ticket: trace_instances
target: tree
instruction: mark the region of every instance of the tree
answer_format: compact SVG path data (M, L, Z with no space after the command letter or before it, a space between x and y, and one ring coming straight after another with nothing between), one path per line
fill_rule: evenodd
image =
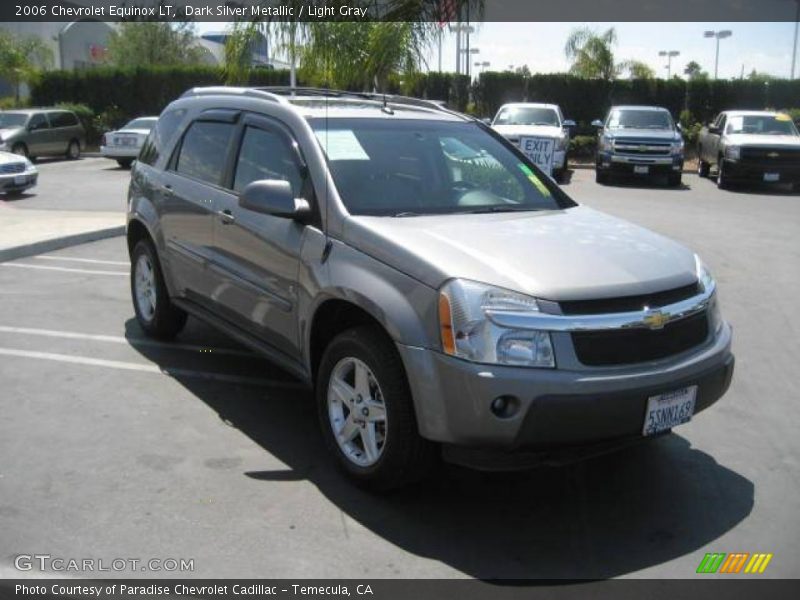
M700 80L704 80L708 79L708 73L702 70L701 66L695 61L690 61L686 66L683 73L687 76L690 81Z
M190 22L167 23L163 22L122 22L116 31L111 33L108 40L108 59L111 64L121 67L139 67L156 65L169 66L196 64L201 63L202 49L195 44L194 25Z
M252 49L259 39L260 33L258 24L250 22L240 22L235 22L225 42L224 53L225 62L224 73L226 83L230 85L240 85L247 82L252 64Z
M572 30L565 45L565 56L572 62L570 72L580 77L594 79L612 80L617 76L618 70L614 58L612 47L617 41L616 31L613 27L600 34L587 27L581 27Z
M20 36L4 30L0 30L0 77L8 81L14 89L15 102L19 105L22 83L31 84L38 78L42 69L52 64L52 52L40 38L33 36Z
M524 77L530 77L531 73L529 68L527 64L526 64L519 67L514 68L514 73L521 75Z
M618 69L622 71L628 71L630 79L654 79L656 75L654 70L647 64L641 61L635 60L623 61L618 65Z
M301 52L302 73L309 82L332 87L367 91L371 89L386 90L390 75L408 75L417 72L424 63L424 53L431 41L427 24L415 22L324 22L307 23L306 30L306 42Z
M759 72L754 68L747 77L748 80L754 82L762 82L764 83L772 81L776 78L768 73Z

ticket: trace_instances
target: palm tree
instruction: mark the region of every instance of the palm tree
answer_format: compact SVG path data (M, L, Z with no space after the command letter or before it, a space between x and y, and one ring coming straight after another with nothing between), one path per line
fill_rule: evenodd
M616 31L613 27L600 34L587 27L581 27L573 30L570 34L565 45L565 54L568 60L572 61L570 72L580 77L596 79L612 80L618 75L618 68L615 62L612 47L617 41Z
M22 83L30 84L37 79L42 69L49 65L52 61L52 52L41 39L33 36L22 37L9 32L0 30L0 76L8 81L14 89L15 103L19 105Z
M647 64L641 61L635 60L622 61L617 65L618 71L626 71L629 73L630 79L654 79L656 75L655 71Z

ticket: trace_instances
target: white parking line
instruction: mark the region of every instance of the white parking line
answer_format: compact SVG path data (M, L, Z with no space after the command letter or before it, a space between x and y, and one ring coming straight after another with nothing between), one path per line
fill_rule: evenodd
M64 261L71 262L78 262L95 264L130 266L128 261L115 261L92 259L73 257L39 255L32 258L39 260Z
M257 357L254 353L243 350L211 347L189 344L166 342L142 338L130 338L122 336L116 336L91 334L76 332L7 326L0 325L0 333L7 333L73 339L77 339L102 342L157 347L161 347L167 349L184 350L217 355L226 355L250 357Z
M116 361L55 353L31 351L11 348L0 347L0 355L24 358L28 358L84 365L169 375L174 378L179 377L188 377L230 383L277 388L302 388L303 384L296 382L285 382L251 377L232 375L221 373L200 371L178 368L160 367L156 365L121 361Z
M105 271L92 270L51 266L22 263L2 262L0 266L7 267L26 268L33 269L48 270L66 272L102 275L129 276L129 273L125 272Z

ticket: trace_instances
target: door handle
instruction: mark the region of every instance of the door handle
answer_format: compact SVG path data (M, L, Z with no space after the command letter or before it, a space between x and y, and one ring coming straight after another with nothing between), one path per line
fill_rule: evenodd
M166 195L172 195L174 194L172 186L168 184L163 185L163 190Z
M235 222L235 217L230 210L226 209L217 212L221 222L226 225Z

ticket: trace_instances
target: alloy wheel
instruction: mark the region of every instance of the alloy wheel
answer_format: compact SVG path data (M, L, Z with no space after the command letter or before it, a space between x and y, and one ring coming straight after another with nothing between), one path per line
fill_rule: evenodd
M136 261L134 277L134 290L138 309L141 315L146 321L150 321L154 318L157 300L155 274L153 266L148 256L141 254Z

